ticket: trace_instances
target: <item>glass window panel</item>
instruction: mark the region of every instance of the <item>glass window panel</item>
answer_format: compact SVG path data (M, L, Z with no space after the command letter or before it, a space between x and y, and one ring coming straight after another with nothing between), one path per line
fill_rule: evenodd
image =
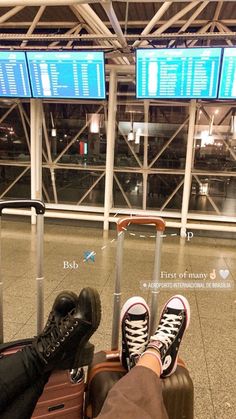
M189 207L189 211L192 212L208 213L216 215L217 214L216 207L222 215L232 216L236 216L236 177L229 176L217 176L212 175L212 176L198 176L199 183L195 177L192 181L191 192Z
M121 187L121 189L114 178L113 185L113 198L115 207L129 207L128 201L132 208L142 208L143 190L143 184L142 175L137 173L116 173L116 176ZM124 194L127 198L125 200Z
M48 139L53 161L62 153L58 163L74 164L80 166L105 166L106 158L106 137L104 111L99 109L100 105L91 103L89 104L81 104L76 102L72 104L68 103L52 104L44 103L44 108ZM98 126L95 133L94 126L86 122L92 118L91 114L99 114ZM67 148L73 139L77 136L80 131L82 132L68 148ZM46 152L46 144L44 148Z
M29 150L26 140L25 136L25 132L22 123L21 117L19 112L18 108L13 109L0 125L0 159L5 160L9 160L30 161ZM3 116L6 112L8 108L1 108L0 113ZM30 136L29 128L27 123L25 123L28 134L28 138Z
M127 97L126 105L120 104L117 108L117 132L115 150L115 166L120 167L120 166L127 167L131 166L134 167L140 167L139 161L142 165L143 161L143 152L144 142L143 138L145 129L144 126L144 113L142 104L136 105L136 102L130 102ZM136 154L137 158L134 158Z
M6 194L4 194L3 199L8 198L19 198L30 199L31 194L30 191L30 168L24 175L18 180L16 184L12 186ZM0 166L0 194L3 194L6 189L9 188L14 181L25 169L25 167L5 166Z
M58 200L59 203L73 204L77 204L80 200L98 179L102 174L102 170L101 172L65 169L64 170L58 169L60 170L55 170L55 178ZM95 186L89 193L81 203L81 205L85 205L104 206L104 198L105 180L104 176L100 180ZM44 180L47 191L50 197L53 197L53 193L52 184L48 169L44 174Z
M195 145L194 168L198 170L211 171L235 171L236 163L236 118L234 124L232 119L233 115L232 111L228 105L219 107L215 106L207 106L200 109L198 113L195 140Z
M167 147L165 147L170 139L175 133L179 126L176 125L173 127L170 126L168 131L160 130L160 134L155 137L149 138L148 161L150 165L157 155L161 153L157 160L156 160L152 166L154 168L185 169L185 161L187 142L187 125L182 129ZM161 152L163 148L164 152Z
M153 174L149 174L148 177L148 185L147 208L150 209L161 209L168 199L174 192L183 179L183 176L177 175L173 175ZM179 188L170 200L166 205L163 211L167 210L180 210L182 205L182 199L183 187L180 186Z

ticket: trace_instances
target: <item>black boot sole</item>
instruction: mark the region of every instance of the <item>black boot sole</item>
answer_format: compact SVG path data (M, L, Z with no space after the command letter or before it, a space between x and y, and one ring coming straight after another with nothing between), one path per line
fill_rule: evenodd
M88 342L90 338L98 328L101 320L101 303L100 296L97 290L89 287L87 287L87 291L89 291L90 295L92 310L92 324L89 332L81 339L79 351L76 354L74 363L73 368L77 368L83 365L88 365L92 362L94 351L94 345Z

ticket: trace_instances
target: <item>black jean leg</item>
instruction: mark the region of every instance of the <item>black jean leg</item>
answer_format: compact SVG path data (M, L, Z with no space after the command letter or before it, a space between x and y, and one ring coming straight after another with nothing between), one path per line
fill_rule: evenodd
M4 411L11 402L15 398L22 393L29 387L35 384L36 380L44 376L43 366L33 348L27 347L22 350L12 355L4 356L0 360L0 412Z
M38 400L42 393L45 385L49 377L49 373L48 376L43 376L37 379L36 382L29 387L22 393L14 399L13 399L11 403L1 414L1 419L30 419L32 415Z

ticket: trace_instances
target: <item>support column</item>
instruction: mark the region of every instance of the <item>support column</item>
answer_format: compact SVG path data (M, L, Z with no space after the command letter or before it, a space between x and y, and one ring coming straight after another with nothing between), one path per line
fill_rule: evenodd
M117 70L113 69L110 71L109 90L108 118L107 125L107 138L106 161L106 167L105 188L104 211L104 230L109 230L109 219L110 209L112 208L113 188L113 179L114 161L115 139L116 122L117 100L117 76L116 71Z
M41 100L35 99L30 99L30 117L31 125L30 129L31 145L31 199L42 199L42 104ZM32 209L31 223L36 225L36 215Z
M145 170L143 173L143 200L142 209L146 211L147 201L147 180L148 176L147 172L148 168L148 138L149 134L148 130L149 116L149 101L145 99L144 104L144 148L143 165L143 169Z
M195 126L196 106L196 100L191 100L189 110L189 121L187 141L187 148L186 157L185 170L184 185L182 202L181 221L181 237L186 237L186 228L188 211L191 186L192 173L191 173L193 158L193 151Z

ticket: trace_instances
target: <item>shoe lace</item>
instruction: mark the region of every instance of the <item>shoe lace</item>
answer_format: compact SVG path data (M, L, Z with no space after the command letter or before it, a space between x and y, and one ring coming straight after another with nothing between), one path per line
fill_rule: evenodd
M153 340L162 342L163 343L168 347L174 340L179 329L179 327L181 323L182 317L181 315L169 314L164 314L156 331L155 335L150 338L151 342Z
M126 337L127 339L130 352L130 355L140 355L144 350L147 343L148 333L148 327L147 320L135 320L129 321L128 319L125 321L126 325L125 329L126 331Z
M42 351L45 355L47 357L59 347L65 340L74 329L74 328L78 323L78 319L73 318L73 313L71 312L65 318L61 319L57 319L53 316L51 321L46 330L40 335L36 339L36 345L40 344L42 348Z

